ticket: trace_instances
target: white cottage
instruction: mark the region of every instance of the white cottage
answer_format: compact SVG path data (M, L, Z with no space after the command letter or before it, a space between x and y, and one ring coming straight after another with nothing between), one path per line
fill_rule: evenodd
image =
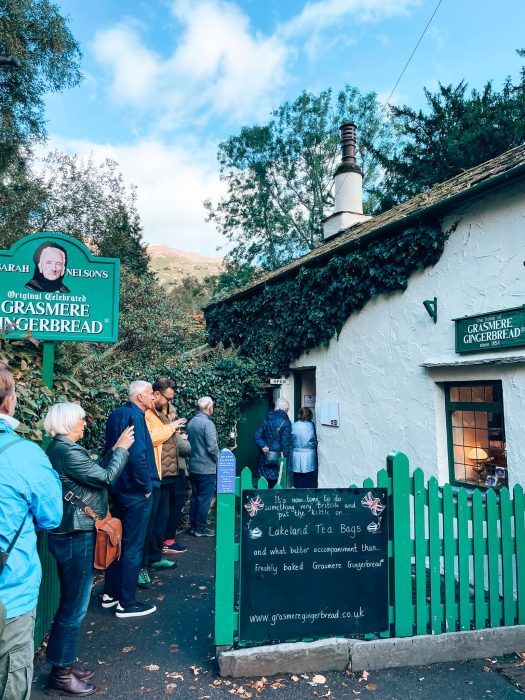
M433 220L446 236L441 254L435 256L436 263L410 273L406 289L382 294L374 292L361 308L351 313L327 344L296 352L279 390L292 404L294 417L302 404L314 407L319 441L319 487L335 487L358 483L384 465L387 453L394 449L406 452L411 463L443 482L485 487L525 483L525 147L518 147L372 219L364 216L360 204L360 174L354 163L353 132L343 134L343 164L336 175L336 204L334 213L325 222L325 242L321 247L207 309L211 339L243 346L243 336L214 331L214 315L246 302L253 307L275 285L279 285L371 241L394 240L411 228ZM287 329L276 326L274 343L282 342Z

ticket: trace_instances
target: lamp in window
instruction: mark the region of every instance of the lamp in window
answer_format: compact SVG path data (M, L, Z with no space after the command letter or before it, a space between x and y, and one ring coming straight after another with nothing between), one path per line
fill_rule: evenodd
M472 460L474 463L473 469L480 475L485 468L488 458L488 454L483 448L476 446L468 451L466 455L468 459Z

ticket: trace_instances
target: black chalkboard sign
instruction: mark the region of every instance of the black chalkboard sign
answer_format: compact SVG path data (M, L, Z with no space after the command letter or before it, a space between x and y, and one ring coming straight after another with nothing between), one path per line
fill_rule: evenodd
M367 489L334 489L247 490L242 493L241 540L240 645L334 636L348 636L380 632L388 629L388 526L386 489L375 488Z

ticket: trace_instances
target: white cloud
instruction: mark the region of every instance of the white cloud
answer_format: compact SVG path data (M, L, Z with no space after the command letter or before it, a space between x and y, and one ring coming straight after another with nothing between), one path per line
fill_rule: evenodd
M351 15L359 23L381 22L394 16L408 15L411 7L420 5L421 0L320 0L307 3L299 14L283 26L284 33L289 36L310 33L317 33L321 30L331 28Z
M215 166L216 145L211 144L196 155L192 149L179 146L170 146L152 140L117 146L87 141L65 141L55 136L50 139L49 147L77 154L86 159L91 153L95 162L103 162L107 157L117 161L127 183L132 183L138 186L137 204L144 230L144 238L148 243L168 245L172 247L209 255L217 255L217 246L222 246L225 242L212 225L205 222L205 212L202 202L207 198L217 200L223 191Z
M132 26L120 25L99 33L95 36L94 49L97 59L111 70L113 77L111 93L115 98L134 104L140 104L149 94L155 83L160 69L159 58L142 44L136 31Z
M289 41L295 41L302 40L304 50L311 59L316 57L321 49L325 49L327 35L331 32L334 39L334 32L341 41L344 37L346 43L355 43L355 39L352 35L352 29L355 34L355 27L349 24L349 20L353 20L354 24L376 23L387 20L395 16L407 16L411 8L421 5L421 0L319 0L306 3L301 12L280 27L279 34ZM343 25L346 21L347 25L343 34Z
M173 14L182 27L181 35L167 59L155 54L144 45L137 26L122 24L97 34L93 45L96 57L112 74L111 95L117 102L138 106L161 115L157 125L164 129L180 126L191 117L203 113L207 116L217 114L236 122L267 111L273 106L275 96L285 81L284 69L287 53L286 47L279 38L265 36L252 30L247 17L234 4L217 0L207 0L189 3L185 0L176 0L172 7Z

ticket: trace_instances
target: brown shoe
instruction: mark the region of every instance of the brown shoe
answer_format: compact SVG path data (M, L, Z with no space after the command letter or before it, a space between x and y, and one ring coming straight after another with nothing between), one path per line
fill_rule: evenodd
M74 696L79 697L92 695L97 691L96 686L85 682L78 677L73 671L72 667L58 667L54 666L49 674L46 692L48 695L59 696Z
M81 669L72 667L72 672L76 677L85 682L89 681L93 678L94 674L94 670L85 669Z

